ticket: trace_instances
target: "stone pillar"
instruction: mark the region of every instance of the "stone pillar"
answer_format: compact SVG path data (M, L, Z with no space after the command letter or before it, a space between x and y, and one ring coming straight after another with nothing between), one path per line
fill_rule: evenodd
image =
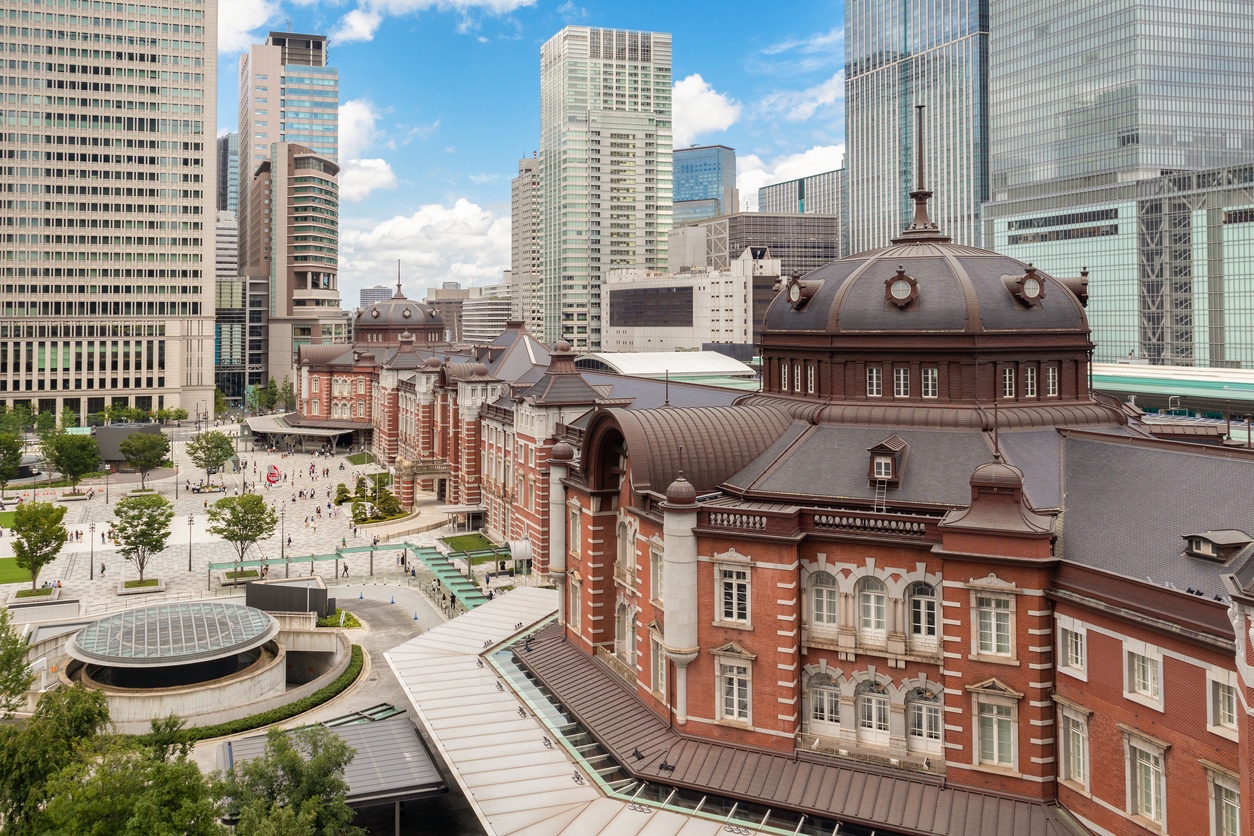
M566 476L574 454L573 448L565 442L560 442L552 448L549 459L548 526L548 549L547 572L559 594L559 624L566 625L568 614L566 579L566 491L562 481Z
M698 583L697 541L694 531L697 520L696 490L682 475L667 488L666 500L661 506L664 513L663 585L664 603L663 649L675 667L675 715L677 724L685 725L687 720L687 685L686 668L697 657L699 650L697 617Z

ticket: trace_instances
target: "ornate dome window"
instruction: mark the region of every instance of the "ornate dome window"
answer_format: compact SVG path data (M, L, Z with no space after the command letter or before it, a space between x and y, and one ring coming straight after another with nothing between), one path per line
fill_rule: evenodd
M918 298L918 283L913 277L906 275L903 265L898 265L895 275L885 280L885 299L902 310Z
M1045 296L1045 286L1042 278L1037 275L1037 270L1029 262L1024 274L1016 279L1011 279L1008 283L1009 288L1014 296L1022 303L1027 306L1039 305Z

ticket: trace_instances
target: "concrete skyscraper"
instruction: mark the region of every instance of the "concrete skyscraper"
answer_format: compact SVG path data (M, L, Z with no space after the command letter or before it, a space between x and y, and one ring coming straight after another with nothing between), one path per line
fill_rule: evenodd
M6 122L0 130L0 403L56 413L67 407L82 416L114 405L208 411L213 405L214 278L216 179L217 0L168 0L159 6L114 4L87 13L88 3L34 5L7 3L0 11L10 23L4 47L10 58L0 84L9 102Z
M1026 0L1011 5L993 4L990 47L991 193L984 210L986 244L1056 275L1078 275L1086 266L1090 272L1088 315L1099 361L1134 359L1159 364L1254 367L1254 251L1250 249L1254 132L1254 7L1243 0L1220 0L1206 4L1167 4L1143 0L1094 5L1083 0Z
M537 334L544 332L544 321L539 290L542 267L540 238L542 209L538 158L520 159L518 175L511 181L511 262L510 273L513 290L511 297L513 305L512 318L524 322L532 333Z
M695 146L673 150L673 224L678 224L732 213L739 210L736 183L736 151L726 146L709 146Z
M667 237L672 221L671 35L667 34L567 26L541 47L541 101L542 275L540 284L545 342L567 341L578 350L600 348L600 285L603 271L620 265L665 270Z
M911 220L909 193L915 185L915 106L924 105L924 135L926 186L936 194L930 208L933 219L957 244L981 245L980 208L988 193L988 68L989 0L845 0L847 170L851 253L887 245Z
M239 203L239 135L236 131L217 137L217 210L224 211L237 212Z

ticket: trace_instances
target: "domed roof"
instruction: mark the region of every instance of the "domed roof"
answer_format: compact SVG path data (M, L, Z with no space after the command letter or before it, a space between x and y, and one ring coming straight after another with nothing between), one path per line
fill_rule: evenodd
M429 330L433 328L443 328L443 321L439 314L428 305L406 298L398 288L397 293L391 298L371 305L358 311L356 319L356 328L389 327L402 326L407 329L416 330Z
M112 614L83 628L67 642L66 653L82 661L119 667L135 667L179 665L215 659L242 652L265 643L278 634L279 624L272 616L260 610L242 605L222 602L197 602L159 605Z
M556 462L568 462L574 459L575 452L574 447L565 441L559 441L552 449L550 456L550 460Z
M982 464L973 471L970 481L972 485L988 486L1023 487L1023 473L1017 468L999 460Z
M695 505L697 495L695 486L684 477L681 473L667 488L665 496L667 505L679 507Z

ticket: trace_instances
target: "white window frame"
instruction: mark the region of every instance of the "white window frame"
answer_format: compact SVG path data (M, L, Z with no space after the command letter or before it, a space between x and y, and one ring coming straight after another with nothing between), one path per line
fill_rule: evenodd
M939 647L940 605L937 586L923 581L916 581L908 587L908 624L910 646L912 650L936 651ZM916 595L915 590L918 585L930 586L931 595Z
M715 623L723 625L746 626L751 625L752 608L752 575L750 566L742 564L715 564ZM742 586L743 594L739 591Z
M827 572L818 572L811 575L810 604L811 602L810 621L811 627L821 630L836 630L839 626L839 606L840 592L834 576ZM820 575L831 579L831 583L819 583Z
M567 547L568 551L572 556L579 557L581 554L581 507L574 506L568 508L568 526Z
M655 633L650 633L650 686L653 692L662 696L665 703L666 695L666 656L661 638Z
M1090 712L1077 706L1066 704L1059 704L1057 713L1059 750L1058 756L1060 780L1070 784L1086 793L1090 792L1091 783L1089 722Z
M884 455L875 455L873 458L873 477L877 480L890 480L894 478L894 462L892 456Z
M1045 392L1047 397L1058 397L1059 393L1059 370L1057 366L1050 366L1046 367L1046 381Z
M939 367L923 367L921 370L921 397L927 399L934 399L939 397Z
M1001 385L1002 398L1011 400L1016 398L1017 393L1015 375L1015 368L1007 366L1002 368Z
M1124 739L1125 749L1126 811L1138 823L1150 830L1165 833L1167 817L1165 745L1135 731L1125 729Z
M793 364L793 375L794 391L800 394L802 390L802 363L798 362Z
M880 579L869 575L858 582L857 595L857 632L859 645L882 646L886 644L887 611L888 593L887 585Z
M866 369L866 391L867 397L882 397L883 391L883 377L881 368L873 366Z
M934 693L932 700L906 699L906 727L907 749L912 752L932 754L941 754L943 750L943 697L938 693Z
M718 721L749 725L752 721L752 670L751 661L740 656L716 656L716 716Z
M1037 369L1033 366L1028 366L1024 368L1024 397L1037 398Z
M1218 668L1209 668L1206 672L1207 702L1207 729L1212 733L1233 741L1239 741L1238 725L1242 714L1242 709L1237 689L1237 677L1235 672Z
M910 394L910 380L908 367L897 367L893 369L894 398L909 398Z
M650 548L650 601L660 602L664 601L664 581L665 563L663 550L655 546Z
M1016 601L1014 595L990 590L972 590L973 621L972 632L973 654L977 657L1007 659L1014 659L1016 654L1015 632L1016 624Z
M816 386L816 368L813 364L809 364L806 371L807 377L807 394L814 394Z
M572 574L568 579L569 593L567 616L567 623L569 628L576 633L580 630L581 620L581 584L579 579Z
M1082 681L1087 681L1087 630L1084 624L1070 617L1059 615L1056 617L1057 631L1057 667L1059 672Z
M975 735L973 750L976 765L987 768L1017 770L1017 704L1015 700L982 693L975 693L975 700L973 724ZM991 757L986 757L985 747L987 743L990 747ZM1008 757L1003 751L1002 743L1008 744Z
M807 684L807 726L810 733L820 736L838 737L841 733L840 718L840 706L841 696L839 688L832 677L826 674L815 674Z
M890 730L891 700L886 688L879 683L865 682L860 684L856 694L856 738L859 743L885 748L890 742Z
M1210 819L1210 836L1241 836L1240 801L1241 797L1239 776L1207 766Z
M1128 699L1159 711L1163 711L1163 668L1161 651L1157 647L1135 639L1125 638L1123 645L1124 696Z
M314 394L319 392L319 378L313 377L311 380L311 390Z
M781 360L781 391L785 392L789 391L790 379L790 366L787 360Z

